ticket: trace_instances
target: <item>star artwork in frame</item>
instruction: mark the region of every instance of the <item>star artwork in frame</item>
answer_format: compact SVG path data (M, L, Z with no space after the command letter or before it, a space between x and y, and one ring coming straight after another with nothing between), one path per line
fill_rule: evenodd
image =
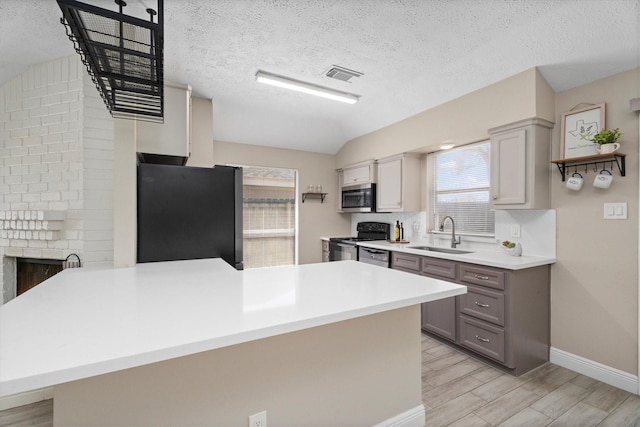
M573 109L563 114L561 122L561 155L566 159L595 155L599 153L596 151L597 145L591 141L592 136L605 127L605 103L601 103L578 109Z

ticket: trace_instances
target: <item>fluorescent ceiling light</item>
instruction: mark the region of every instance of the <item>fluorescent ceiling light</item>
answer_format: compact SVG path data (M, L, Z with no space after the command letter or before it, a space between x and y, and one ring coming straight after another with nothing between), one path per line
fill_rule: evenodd
M265 72L259 70L256 74L256 81L262 83L284 88L333 100L350 104L354 104L359 101L359 96L354 94L348 93L317 85Z

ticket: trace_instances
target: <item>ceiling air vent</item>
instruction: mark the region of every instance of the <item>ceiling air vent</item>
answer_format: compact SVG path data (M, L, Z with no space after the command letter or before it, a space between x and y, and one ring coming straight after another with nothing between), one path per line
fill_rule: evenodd
M353 77L359 77L363 75L363 73L348 69L338 66L334 65L324 74L328 77L347 82Z
M163 123L164 100L163 61L163 0L157 0L158 10L148 9L149 21L124 14L123 9L126 4L124 0L114 0L119 7L119 13L73 0L57 0L63 15L60 21L65 27L68 35L112 116L116 118L137 119ZM154 22L154 17L157 13L159 22Z

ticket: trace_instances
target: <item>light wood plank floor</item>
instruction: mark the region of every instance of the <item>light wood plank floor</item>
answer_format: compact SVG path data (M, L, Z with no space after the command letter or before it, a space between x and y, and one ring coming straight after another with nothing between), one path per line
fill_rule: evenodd
M427 409L427 427L516 427L529 426L533 427L550 426L585 427L589 426L612 427L640 427L640 397L556 365L548 363L519 377L515 377L489 366L478 360L423 334L422 345L422 371L423 401Z
M423 401L427 409L427 427L534 427L551 426L584 427L589 426L612 427L640 427L640 397L561 367L548 363L520 377L514 377L504 373L423 334L422 345L422 371ZM53 425L53 401L49 400L0 412L0 426L36 426L45 427Z

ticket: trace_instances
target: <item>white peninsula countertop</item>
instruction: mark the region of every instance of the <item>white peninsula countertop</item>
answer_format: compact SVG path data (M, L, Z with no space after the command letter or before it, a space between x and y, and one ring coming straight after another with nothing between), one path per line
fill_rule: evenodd
M352 261L265 268L237 271L219 259L139 264L133 268L111 269L67 269L0 307L0 397L247 342L405 307L465 293L466 287L438 280Z

